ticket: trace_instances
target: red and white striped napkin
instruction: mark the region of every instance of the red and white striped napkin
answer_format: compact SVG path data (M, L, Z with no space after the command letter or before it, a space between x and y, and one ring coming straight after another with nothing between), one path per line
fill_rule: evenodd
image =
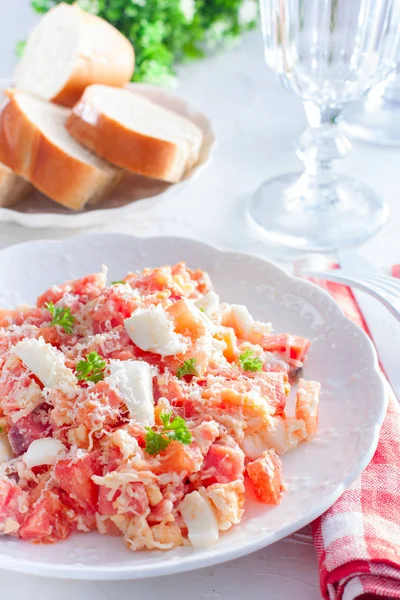
M400 407L395 397L390 393L388 410L381 430L379 443L375 455L368 466L351 487L347 489L335 504L312 524L314 543L318 554L321 590L324 598L331 600L369 600L377 598L392 599L400 599ZM347 316L369 333L367 326L351 290L345 286L324 281L321 286L328 290L342 307ZM391 274L400 278L400 265L392 268Z

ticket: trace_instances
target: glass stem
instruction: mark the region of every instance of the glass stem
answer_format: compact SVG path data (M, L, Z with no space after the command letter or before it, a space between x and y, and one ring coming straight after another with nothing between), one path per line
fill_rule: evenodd
M323 108L310 101L304 101L304 107L309 126L307 130L301 135L297 143L296 152L300 159L304 162L305 170L300 182L303 189L303 197L312 205L321 209L338 201L334 183L336 178L333 168L335 162L346 154L351 145L342 133L338 126L343 106Z

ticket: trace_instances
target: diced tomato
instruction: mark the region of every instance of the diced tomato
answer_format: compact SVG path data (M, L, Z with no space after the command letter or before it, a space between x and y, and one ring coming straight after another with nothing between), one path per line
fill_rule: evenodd
M94 512L96 508L98 499L98 486L91 480L92 476L101 474L102 469L100 462L98 452L92 452L83 455L82 457L74 460L63 460L58 462L55 468L54 475L56 481L61 488L66 492L85 510Z
M44 409L45 405L41 405L28 415L19 419L16 423L12 423L8 433L9 442L14 454L19 456L26 451L31 443L35 440L49 436L51 432L51 428L47 414Z
M200 449L194 445L184 445L177 441L172 441L165 450L158 455L159 460L157 464L151 466L151 470L156 474L166 473L171 471L180 473L183 472L190 474L200 469L203 459Z
M123 514L129 516L143 515L149 507L149 503L145 488L143 484L139 482L133 482L126 485L121 489L113 490L105 486L99 486L98 512L103 515L110 515ZM118 511L118 503L122 509Z
M45 342L57 347L61 345L64 341L63 335L60 331L56 326L43 326L39 328L38 337L43 337Z
M75 516L72 511L63 505L59 497L53 492L46 491L44 496L36 505L32 506L19 531L20 537L25 540L37 543L53 543L66 538L70 534L74 527L75 523Z
M43 323L50 322L51 318L50 313L46 310L39 308L32 308L28 308L19 310L8 310L0 309L0 327L4 327L6 328L13 324L19 326L26 322L32 325L40 326Z
M183 387L183 383L174 377L170 377L169 375L160 375L154 378L153 388L154 390L154 398L156 403L160 397L164 397L168 399L170 403L174 403L174 405L181 405L183 400L184 400L186 395Z
M109 472L116 470L123 460L122 454L119 448L115 446L111 446L109 449L108 454L108 460L107 467L106 471Z
M275 335L271 335L263 336L261 344L264 350L280 354L286 360L291 359L304 362L308 350L310 345L310 340L302 337L289 334L279 334Z
M285 408L289 388L287 384L287 377L286 373L278 372L260 372L254 374L253 380L260 390L262 395L266 398L271 408L271 415L281 415Z
M57 285L53 286L49 289L37 299L37 306L42 307L49 302L57 303L66 293L77 295L81 298L82 301L87 301L98 297L105 286L105 276L101 273L96 273L77 280L68 281L61 285Z
M122 534L121 530L120 530L114 522L109 518L104 518L104 515L101 519L101 525L98 526L98 531L102 534L114 536L121 536Z
M122 294L115 285L102 293L97 302L91 314L93 321L93 325L96 332L103 332L105 322L108 329L122 325L125 319L129 317L138 306L137 301L133 298Z
M0 477L0 534L4 529L7 519L11 519L17 523L21 523L23 516L23 511L28 507L28 493L22 489L10 480L5 477Z
M228 443L222 442L216 442L212 444L204 460L201 473L203 481L206 486L215 483L228 483L232 481L238 480L243 478L244 464L244 454L236 442L232 441Z
M247 464L247 472L252 482L255 493L259 501L268 504L279 504L281 500L284 489L281 459L272 448L263 453L261 457Z
M76 414L75 420L76 424L84 424L89 431L102 429L117 422L120 416L119 409L122 403L122 398L114 391L110 387L105 381L100 381L94 387L87 390L87 396L84 401L80 404Z
M172 499L168 498L163 498L159 503L152 508L150 513L147 519L149 523L160 523L165 521L166 517L172 513L173 507L173 503Z

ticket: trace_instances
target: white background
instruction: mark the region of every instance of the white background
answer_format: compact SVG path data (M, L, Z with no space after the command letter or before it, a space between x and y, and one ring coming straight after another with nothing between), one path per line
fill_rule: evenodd
M220 144L213 163L203 175L188 188L159 205L148 214L136 216L132 209L132 219L112 223L96 230L149 233L170 233L213 240L221 245L252 250L273 258L275 254L246 226L243 216L243 203L263 180L285 171L300 168L292 148L292 142L306 124L300 102L279 88L272 73L264 66L260 34L255 32L247 36L241 46L222 55L181 70L179 92L208 114L213 121ZM98 583L48 580L0 571L0 597L5 600L39 599L76 600L130 600L136 598L175 600L316 600L320 598L316 555L308 534L293 536L248 557L219 566L179 576L164 577L149 581ZM340 166L340 170L364 180L390 202L391 217L384 230L361 249L366 256L378 263L400 262L400 246L396 224L400 223L400 151L357 145ZM15 63L14 48L16 42L24 38L37 17L31 11L28 0L0 0L0 78L9 76ZM0 248L18 242L42 237L59 238L79 233L78 231L32 230L11 224L0 224Z

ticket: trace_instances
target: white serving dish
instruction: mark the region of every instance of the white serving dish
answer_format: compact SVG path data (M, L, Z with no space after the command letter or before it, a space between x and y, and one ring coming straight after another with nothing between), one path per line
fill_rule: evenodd
M32 545L13 538L0 537L0 568L47 576L80 579L134 579L181 572L222 562L245 555L289 535L322 514L355 479L367 465L377 446L380 426L385 415L387 399L374 348L364 332L346 318L330 296L314 285L290 276L272 263L253 256L223 251L202 243L175 237L138 238L117 234L97 234L71 238L65 241L33 241L10 247L0 252L0 307L12 307L22 302L33 303L37 295L49 286L99 270L102 263L108 264L110 280L121 278L127 271L185 260L191 266L207 269L222 300L246 304L257 319L271 320L276 331L288 331L311 338L313 342L304 372L305 378L321 380L323 390L320 409L320 424L315 438L283 457L283 470L288 489L279 507L268 507L247 498L243 522L221 536L217 544L206 549L183 547L166 552L158 551L132 553L125 548L122 539L91 534L77 534L67 540L52 546Z
M201 149L199 163L184 175L184 179L179 183L171 184L137 175L126 173L122 183L99 205L74 212L54 202L35 189L18 203L9 208L0 207L0 222L14 222L30 228L50 227L65 228L75 228L92 227L110 223L110 221L123 219L133 214L137 215L146 212L168 195L178 192L196 178L210 162L216 146L216 140L212 125L207 116L190 103L172 92L156 86L139 83L131 83L128 87L156 103L188 118L200 127L204 135L204 141ZM11 79L2 79L0 83L0 104L5 100L4 91L10 85Z

